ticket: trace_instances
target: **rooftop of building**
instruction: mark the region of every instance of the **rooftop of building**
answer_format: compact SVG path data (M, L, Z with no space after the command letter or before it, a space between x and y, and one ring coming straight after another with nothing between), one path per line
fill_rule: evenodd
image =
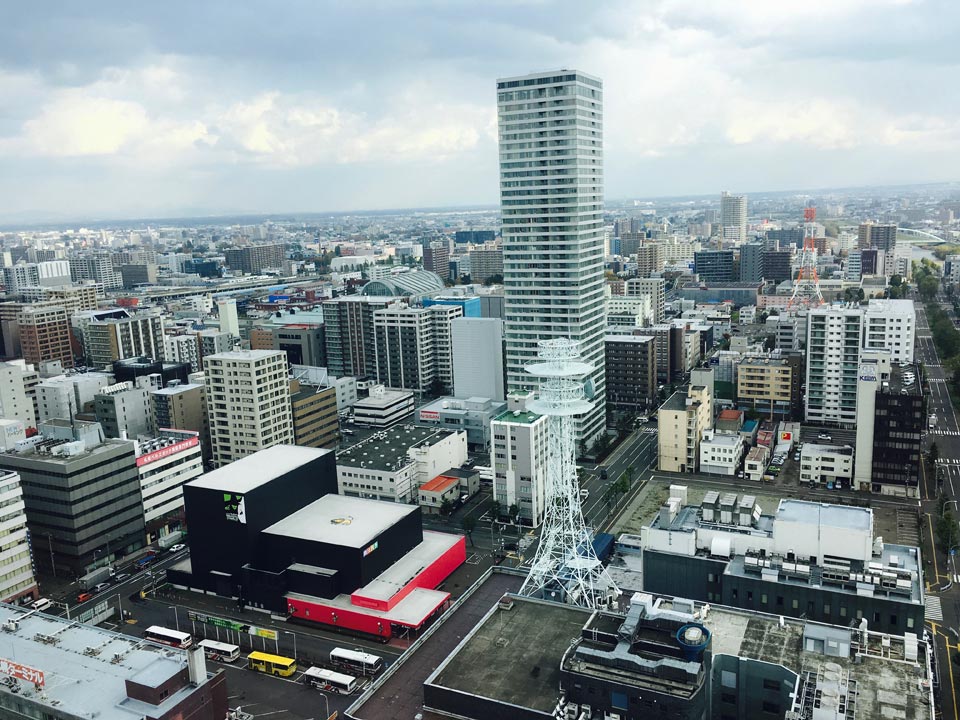
M604 338L605 342L617 342L639 344L644 344L654 342L656 338L649 335L641 335L625 334L621 332L612 332L608 331Z
M922 375L918 364L903 364L892 366L889 380L881 384L880 391L884 393L919 396L923 394L921 385Z
M232 350L205 356L204 361L212 360L229 361L233 360L240 361L253 361L270 358L281 357L285 360L286 356L285 352L280 350Z
M781 665L799 674L803 671L815 671L818 666L834 662L856 682L857 698L857 716L864 718L898 718L902 720L917 720L930 717L929 696L919 681L925 674L925 659L921 655L922 665L903 661L903 637L893 638L887 658L880 657L882 638L879 634L869 632L864 654L845 658L804 651L804 633L809 636L835 632L837 638L849 638L852 632L849 628L825 625L741 610L724 606L711 605L705 623L711 633L713 655L724 654Z
M20 681L23 694L31 692L31 701L51 707L51 716L68 709L72 716L114 720L128 720L132 717L163 716L195 690L186 682L155 707L127 696L126 681L131 680L154 687L183 671L187 666L185 651L153 644L90 625L74 622L8 605L0 605L0 624L4 625L2 654L7 658L44 673L42 694L33 692L33 684Z
M677 390L661 405L660 410L663 411L685 411L687 406L687 394L681 390Z
M368 397L357 400L354 407L363 409L368 408L372 409L385 407L401 401L412 400L414 395L412 391L406 390L394 390L383 388L377 392L372 391Z
M435 273L424 270L415 270L368 282L362 289L362 294L365 296L384 297L420 296L444 290L444 281Z
M560 661L591 616L592 610L568 605L525 598L511 598L514 602L510 609L492 608L463 640L454 652L428 679L428 683L550 714L556 706L560 693Z
M701 442L701 447L706 444L707 445L733 447L743 444L743 438L738 434L727 434L715 432L709 435L705 433Z
M436 477L419 486L421 491L430 492L444 492L452 486L458 485L461 478L444 474Z
M189 383L170 383L167 387L150 391L152 395L175 395L197 389L203 389L204 385Z
M743 417L743 412L739 410L731 409L725 409L720 412L718 416L718 420L739 420Z
M380 431L340 452L337 457L337 466L389 472L396 471L412 462L407 452L411 448L423 445L432 445L451 436L455 432L434 427L407 425L394 426L388 430Z
M869 631L863 635L850 628L825 625L724 607L673 599L646 596L656 609L680 624L686 616L699 619L710 632L712 655L727 655L781 666L801 677L801 686L825 681L825 672L847 675L856 695L858 717L915 720L930 717L930 695L925 645L919 645L917 660L906 660L907 644L902 637L885 638ZM610 613L593 614L582 608L511 596L512 608L493 607L428 679L426 683L550 714L559 699L560 664L573 642L582 637L586 626L613 637L625 626L626 617ZM847 657L806 650L805 638L830 639L853 650ZM641 685L647 677L637 673L636 682Z
M529 411L513 410L507 410L494 417L493 421L528 425L534 423L543 416Z
M827 454L853 456L853 448L850 446L841 446L829 444L805 443L801 451L803 455L820 455Z
M331 450L290 445L277 445L259 451L235 461L223 467L216 469L189 483L193 487L209 489L240 494L246 493L313 460L332 452Z
M420 407L420 411L428 411L443 412L451 414L464 414L474 412L496 412L507 403L485 397L472 396L467 398L447 397L439 398Z
M417 506L329 494L318 499L265 529L264 533L356 548L366 547L378 536L404 518L418 510Z

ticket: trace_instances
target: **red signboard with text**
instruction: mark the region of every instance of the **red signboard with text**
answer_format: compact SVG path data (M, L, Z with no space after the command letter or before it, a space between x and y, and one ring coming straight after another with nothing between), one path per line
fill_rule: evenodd
M20 679L33 684L42 686L44 683L44 675L43 671L2 658L0 658L0 674L6 675Z

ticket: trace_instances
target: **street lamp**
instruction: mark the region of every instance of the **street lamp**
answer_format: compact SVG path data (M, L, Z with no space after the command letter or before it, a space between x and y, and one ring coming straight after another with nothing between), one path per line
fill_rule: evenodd
M293 639L294 655L294 660L298 659L297 658L297 647L296 636L294 632L290 631L280 631L284 634L291 635Z
M168 606L169 609L173 609L174 610L175 618L175 627L178 632L179 632L179 623L178 610L177 606Z
M327 698L326 694L322 693L317 693L324 699L325 705L325 717L328 718L330 717L328 698Z

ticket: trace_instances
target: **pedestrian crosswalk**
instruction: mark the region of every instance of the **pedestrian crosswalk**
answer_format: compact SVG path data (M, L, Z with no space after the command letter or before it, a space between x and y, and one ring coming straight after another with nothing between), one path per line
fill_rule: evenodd
M955 465L960 465L960 459L956 458L941 458L937 461L939 465L940 464Z
M946 430L932 430L928 432L929 435L952 436L960 436L960 431Z
M925 619L929 621L943 621L943 616L940 597L936 596L928 595L925 598Z

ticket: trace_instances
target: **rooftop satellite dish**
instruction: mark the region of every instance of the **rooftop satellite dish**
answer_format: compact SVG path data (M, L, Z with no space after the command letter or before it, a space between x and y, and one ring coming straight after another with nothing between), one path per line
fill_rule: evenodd
M589 400L593 400L596 396L596 390L594 382L591 378L587 378L584 383L583 388L584 393L585 397Z

